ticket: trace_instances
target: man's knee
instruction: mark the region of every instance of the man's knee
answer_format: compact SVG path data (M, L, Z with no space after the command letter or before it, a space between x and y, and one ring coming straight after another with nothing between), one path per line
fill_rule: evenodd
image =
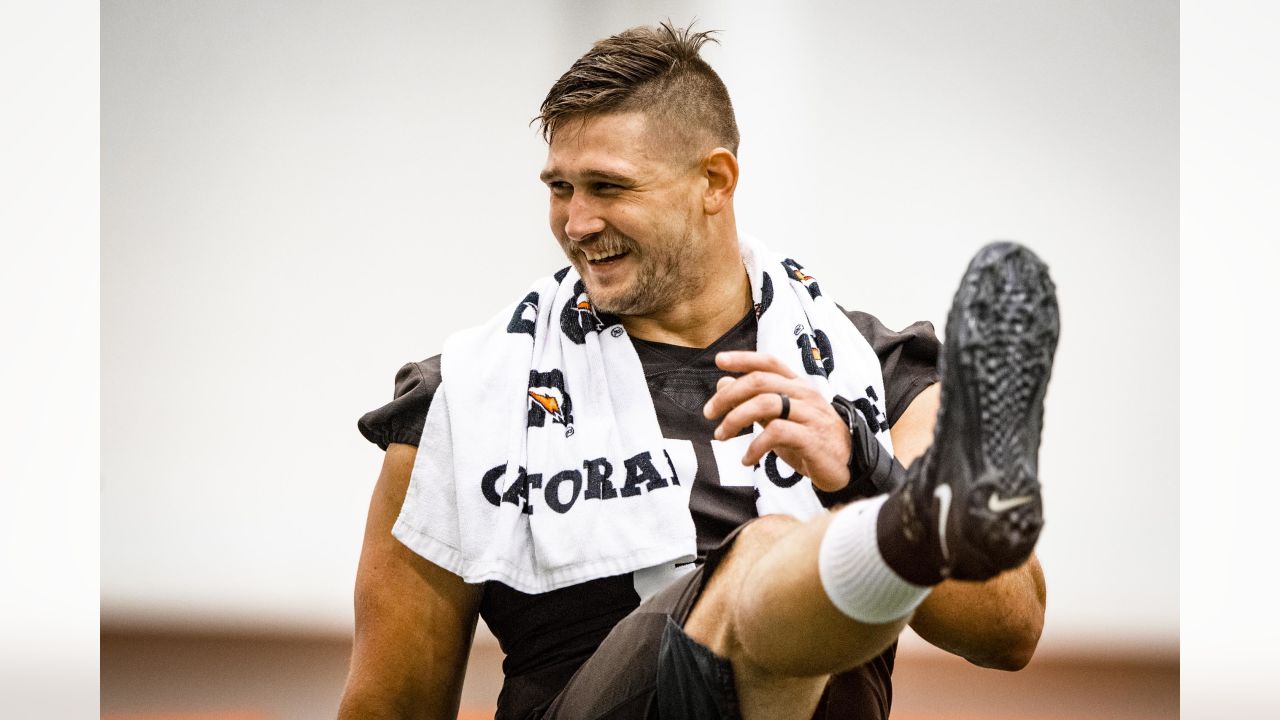
M738 586L757 559L766 553L782 538L801 526L803 522L789 515L771 514L756 518L745 525L739 532L730 551L723 560L704 590L704 595L714 587L719 594L737 591Z
M734 549L745 539L748 545L766 551L774 542L804 523L792 516L781 514L771 514L759 517L747 524L740 533Z
M730 550L706 583L683 627L687 635L723 657L733 657L736 653L736 641L733 626L734 604L750 594L745 586L746 576L755 562L779 540L803 523L788 515L766 515L753 520L740 530Z

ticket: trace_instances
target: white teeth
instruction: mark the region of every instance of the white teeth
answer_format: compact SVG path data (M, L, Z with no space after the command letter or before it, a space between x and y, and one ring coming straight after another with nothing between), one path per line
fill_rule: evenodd
M599 255L586 254L586 257L589 262L597 262L603 260L609 259L623 255L626 251L621 251L610 254L597 254Z

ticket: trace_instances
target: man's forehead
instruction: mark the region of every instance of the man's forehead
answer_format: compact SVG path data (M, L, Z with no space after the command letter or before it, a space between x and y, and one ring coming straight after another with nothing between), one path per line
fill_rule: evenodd
M650 168L656 160L645 118L640 112L614 113L570 120L556 130L549 146L547 161L541 174L544 179L574 175L626 178L632 178Z

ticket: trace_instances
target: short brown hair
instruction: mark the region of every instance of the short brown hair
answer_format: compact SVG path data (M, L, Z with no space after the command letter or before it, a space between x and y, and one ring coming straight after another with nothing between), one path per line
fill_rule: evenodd
M544 139L550 142L556 131L568 121L613 112L641 111L693 142L709 140L738 154L739 136L734 113L727 89L718 75L698 54L706 41L719 42L711 36L714 31L693 32L691 27L675 29L669 21L656 27L636 27L595 43L552 87L542 104L537 119Z

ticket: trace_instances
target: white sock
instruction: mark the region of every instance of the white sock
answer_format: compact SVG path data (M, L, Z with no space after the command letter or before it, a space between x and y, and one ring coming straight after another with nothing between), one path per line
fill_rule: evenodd
M891 569L880 555L877 537L877 520L880 509L888 496L882 495L874 498L858 501L838 510L827 529L820 545L819 558L820 579L828 597L839 610L854 620L869 624L881 624L907 616L929 595L931 588L914 585L904 580Z

